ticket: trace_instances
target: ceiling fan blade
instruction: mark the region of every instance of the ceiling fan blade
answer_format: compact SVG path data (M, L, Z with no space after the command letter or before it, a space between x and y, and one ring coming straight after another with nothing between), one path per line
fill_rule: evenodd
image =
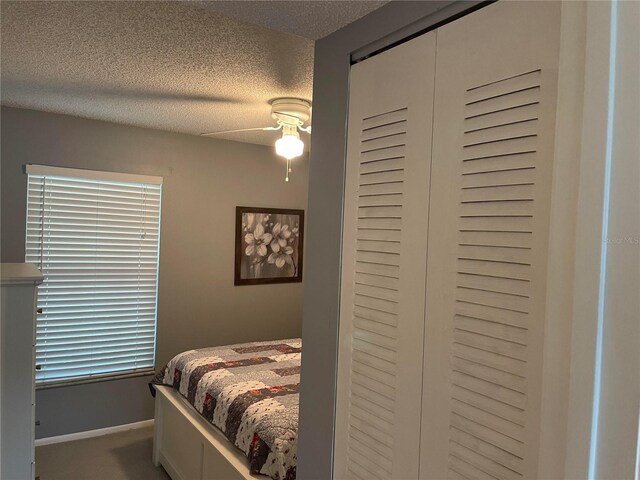
M223 134L234 133L254 131L275 131L280 130L280 126L276 127L259 127L242 129L238 129L222 131L205 133L199 134L202 136L207 136Z

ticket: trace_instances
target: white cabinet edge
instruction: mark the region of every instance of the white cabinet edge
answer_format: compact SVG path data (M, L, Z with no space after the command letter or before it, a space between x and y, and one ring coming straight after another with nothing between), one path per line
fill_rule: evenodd
M2 263L0 266L0 282L2 285L21 284L39 284L43 282L44 277L40 271L33 264L21 263Z

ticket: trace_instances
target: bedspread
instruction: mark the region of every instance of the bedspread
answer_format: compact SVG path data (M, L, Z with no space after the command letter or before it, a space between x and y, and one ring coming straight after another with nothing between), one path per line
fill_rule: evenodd
M209 422L219 429L237 447L247 455L251 472L267 475L277 480L294 480L296 475L297 444L301 343L300 338L286 340L248 343L186 351L176 356L157 374L152 384L172 386Z

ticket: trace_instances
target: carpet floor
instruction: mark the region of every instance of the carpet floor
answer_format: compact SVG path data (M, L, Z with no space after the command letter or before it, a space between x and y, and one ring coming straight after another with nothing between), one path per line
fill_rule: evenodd
M42 480L171 480L162 467L153 467L152 460L153 427L148 427L87 439L63 443L41 446L36 448L36 474Z

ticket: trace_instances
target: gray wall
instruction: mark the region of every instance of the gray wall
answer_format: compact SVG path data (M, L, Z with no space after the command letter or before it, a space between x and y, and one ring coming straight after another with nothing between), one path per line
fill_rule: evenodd
M306 267L303 325L304 354L302 361L302 372L300 418L300 433L298 449L298 479L331 479L338 326L341 229L350 55L372 43L378 48L437 24L475 6L479 2L418 2L404 1L391 3L315 43L313 135L311 147L308 218L306 252Z
M301 336L302 284L288 284L233 287L235 207L239 205L306 209L308 166L306 157L294 162L292 180L284 183L284 162L267 147L131 127L55 114L3 107L1 122L1 262L24 262L26 179L23 166L27 163L164 176L159 287L157 351L157 368L179 352L187 349L239 342ZM37 438L99 428L153 418L153 403L147 388L148 376L74 386L37 390Z

